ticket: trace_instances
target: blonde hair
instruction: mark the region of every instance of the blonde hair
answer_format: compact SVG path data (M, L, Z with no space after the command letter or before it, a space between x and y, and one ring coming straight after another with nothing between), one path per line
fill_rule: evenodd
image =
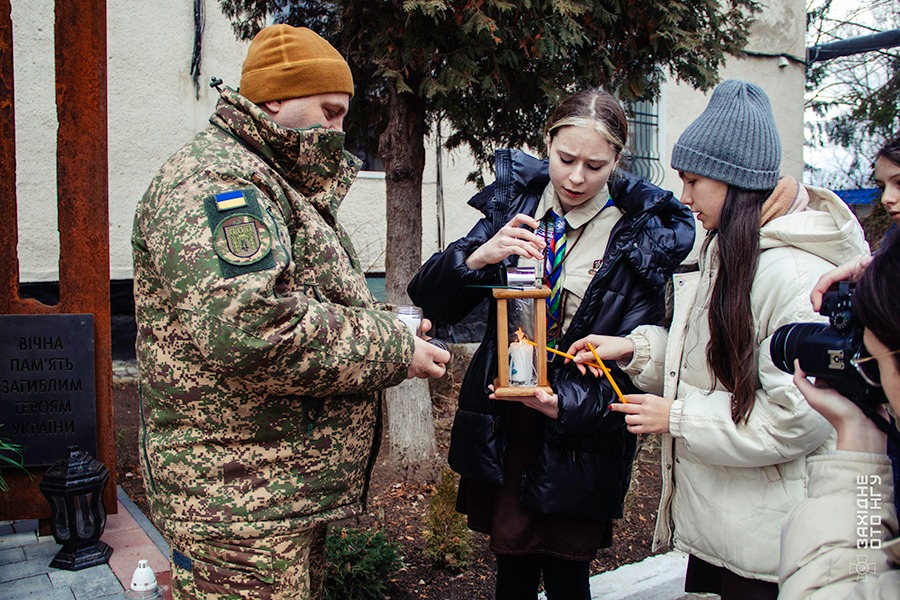
M558 130L567 126L593 128L612 146L618 156L623 152L626 143L628 132L627 118L621 105L613 95L599 88L591 88L577 93L565 99L551 114L544 129L544 138L548 146Z

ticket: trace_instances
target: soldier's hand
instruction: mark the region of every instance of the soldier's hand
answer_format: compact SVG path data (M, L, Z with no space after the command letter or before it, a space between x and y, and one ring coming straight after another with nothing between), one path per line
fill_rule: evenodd
M444 375L446 371L446 365L450 360L451 356L449 352L429 343L424 339L416 337L413 361L408 370L408 378L424 378L429 377L438 378Z

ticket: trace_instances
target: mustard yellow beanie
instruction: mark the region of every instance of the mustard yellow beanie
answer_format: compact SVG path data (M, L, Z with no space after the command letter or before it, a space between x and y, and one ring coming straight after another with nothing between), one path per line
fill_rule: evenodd
M347 93L353 96L353 80L349 66L340 54L330 43L308 28L298 28L283 24L277 24L262 29L251 42L243 66L239 92L250 101L257 103L303 97L328 93Z

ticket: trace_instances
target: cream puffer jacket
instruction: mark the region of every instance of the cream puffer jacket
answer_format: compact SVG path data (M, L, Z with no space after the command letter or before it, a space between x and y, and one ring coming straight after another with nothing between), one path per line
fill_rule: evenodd
M774 367L769 352L770 338L778 327L793 322L825 320L811 309L809 293L818 278L832 268L869 251L861 227L846 205L830 191L807 187L811 199L807 210L775 218L761 227L759 262L750 297L756 328L759 384L754 407L747 422L736 426L731 417L731 393L714 380L706 360L706 347L709 340L708 309L718 267L716 237L708 237L700 251L698 271L674 275L674 318L668 331L659 327L639 327L629 336L635 344L634 358L623 367L640 389L674 399L670 413L670 433L662 436L662 469L663 485L653 549L671 546L745 577L774 582L778 580L780 526L786 514L805 497L806 457L833 448L833 430L826 420L808 405L787 374Z
M782 535L781 582L779 599L788 600L811 599L817 600L874 599L897 598L900 594L900 541L897 517L893 502L893 476L888 456L853 452L836 452L809 460L809 497L786 519Z

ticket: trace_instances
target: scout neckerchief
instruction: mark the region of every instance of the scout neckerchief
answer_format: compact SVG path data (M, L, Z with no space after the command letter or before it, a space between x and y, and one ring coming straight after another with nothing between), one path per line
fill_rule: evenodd
M541 223L539 235L543 235L546 247L546 255L544 263L544 279L551 292L547 299L547 345L555 348L562 335L562 323L564 316L565 294L562 278L563 264L568 254L583 236L578 236L574 242L567 244L566 237L568 226L565 216L557 215L555 211L551 209ZM611 196L600 212L613 205Z
M566 254L566 236L567 224L564 216L559 216L551 209L548 214L548 219L544 230L547 244L544 265L544 274L546 283L551 292L547 299L547 336L548 344L555 346L559 335L561 324L562 267ZM552 235L548 235L548 230L552 231Z

